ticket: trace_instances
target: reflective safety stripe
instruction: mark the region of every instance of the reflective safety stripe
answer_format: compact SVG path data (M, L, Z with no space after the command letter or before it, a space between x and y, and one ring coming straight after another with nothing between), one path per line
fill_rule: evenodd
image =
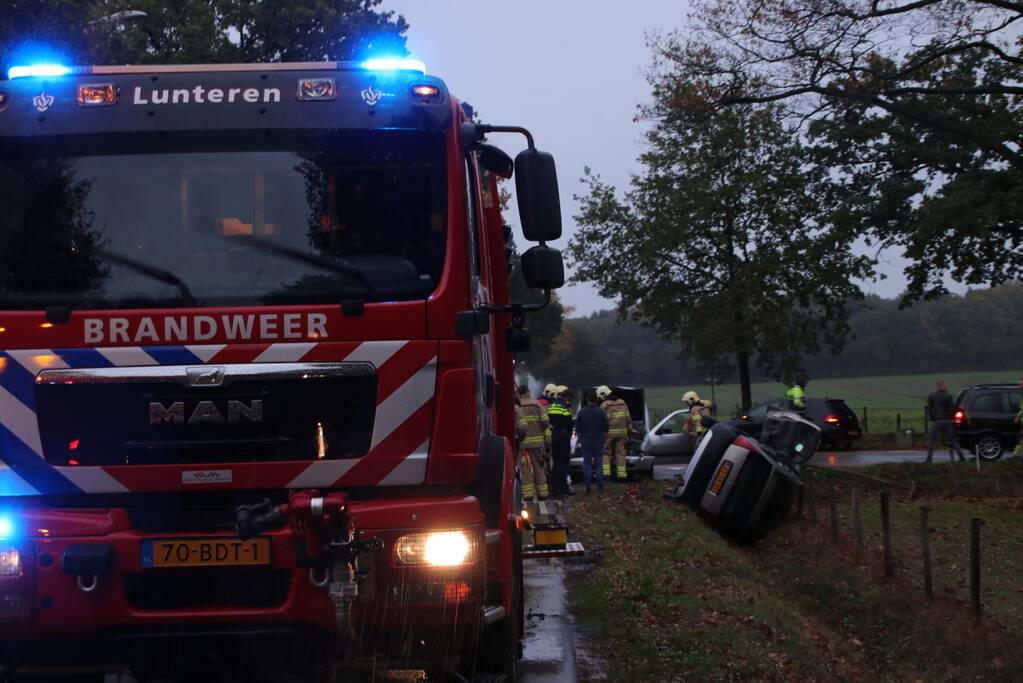
M603 465L603 473L608 476L610 476L611 472L611 467L609 463Z
M541 499L549 497L549 488L546 483L542 484L538 487L538 495Z

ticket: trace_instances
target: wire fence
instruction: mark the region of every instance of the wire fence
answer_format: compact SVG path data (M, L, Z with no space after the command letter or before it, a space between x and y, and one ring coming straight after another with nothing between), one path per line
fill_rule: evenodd
M950 600L969 611L977 623L987 619L1014 629L1023 619L1023 589L1019 581L1023 567L1023 515L1016 497L990 500L983 508L968 500L934 500L922 503L911 498L912 490L861 474L807 466L803 468L804 485L796 515L826 527L831 540L851 562L876 569L917 588L926 597Z
M862 434L874 436L890 437L908 445L924 443L929 424L925 406L913 407L876 408L867 406L857 408L849 407L856 412ZM680 408L650 407L648 411L651 428L666 416ZM733 417L723 411L718 413L718 419L727 420Z

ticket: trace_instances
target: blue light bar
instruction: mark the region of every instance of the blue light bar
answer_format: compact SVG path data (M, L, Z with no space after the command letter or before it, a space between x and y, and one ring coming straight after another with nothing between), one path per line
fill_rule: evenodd
M371 59L362 62L362 68L374 71L414 71L425 74L426 70L424 62L415 59L383 58Z
M68 75L72 69L66 66L51 64L38 64L40 65L20 66L11 67L8 71L8 78L13 79L27 77L58 77Z
M0 540L8 540L15 534L15 527L12 519L6 515L0 515Z

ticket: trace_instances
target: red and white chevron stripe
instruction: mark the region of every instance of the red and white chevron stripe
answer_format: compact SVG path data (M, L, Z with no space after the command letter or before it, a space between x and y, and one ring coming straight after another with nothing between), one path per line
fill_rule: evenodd
M235 470L230 486L316 488L335 486L400 486L420 484L425 478L433 414L438 348L436 341L397 341L191 345L184 348L202 362L210 364L316 362L367 362L378 369L377 407L369 452L360 458L306 462L235 464L225 466ZM116 493L181 489L181 466L57 467L53 469L87 493ZM0 387L0 400L6 396L23 411L5 410L4 423L42 458L35 411L18 402ZM110 364L121 367L158 365L156 349L149 352L143 347L95 348ZM33 375L45 368L67 367L58 355L49 349L6 352ZM4 464L0 464L0 487L10 495L30 495L37 493ZM213 469L215 463L183 469Z

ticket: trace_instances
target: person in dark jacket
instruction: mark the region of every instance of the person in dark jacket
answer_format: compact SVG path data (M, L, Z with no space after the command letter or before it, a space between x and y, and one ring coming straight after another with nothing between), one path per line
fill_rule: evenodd
M604 484L604 474L602 466L604 444L609 430L609 425L606 413L596 403L596 395L591 389L584 394L584 404L577 415L575 423L576 433L582 452L584 480L587 493L592 492L592 481L595 473L598 492L602 492Z
M548 407L548 418L551 426L552 462L551 491L552 495L559 496L572 495L568 482L568 470L571 447L571 436L574 421L570 409L570 394L568 388L564 386L558 386L555 394Z
M935 442L943 435L949 446L954 449L960 461L964 461L965 457L956 441L953 426L953 413L954 407L953 400L947 389L947 384L943 381L938 381L936 391L927 396L927 410L930 426L927 437L927 453L926 462L931 464ZM948 453L953 461L951 449Z

